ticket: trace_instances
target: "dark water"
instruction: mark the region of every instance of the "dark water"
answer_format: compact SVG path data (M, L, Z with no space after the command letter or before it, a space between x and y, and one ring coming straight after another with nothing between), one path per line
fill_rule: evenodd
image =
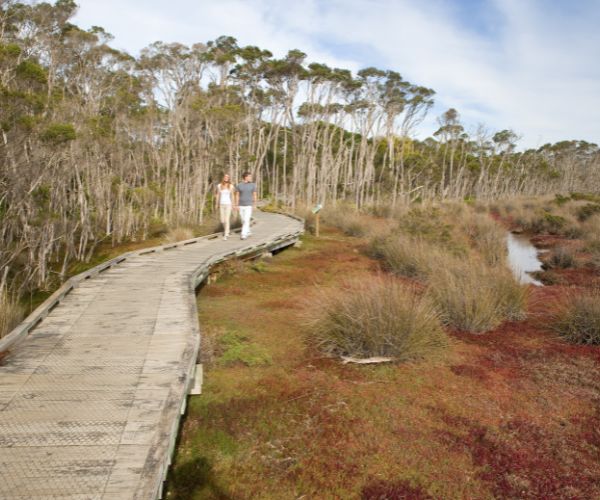
M508 232L507 236L508 258L510 267L521 283L528 283L541 286L541 282L533 278L529 273L542 269L541 262L538 258L539 251L532 245L528 238Z

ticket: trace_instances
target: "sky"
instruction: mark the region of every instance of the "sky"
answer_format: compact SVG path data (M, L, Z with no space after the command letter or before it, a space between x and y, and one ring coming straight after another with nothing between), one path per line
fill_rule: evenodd
M77 0L80 7L74 22L83 28L101 26L114 36L113 46L135 55L144 47L157 40L190 44L212 40L222 35L234 36L240 45L256 45L282 57L289 49L299 49L308 54L307 61L355 70L370 66L397 71L408 81L435 89L437 102L415 134L423 139L438 129L437 118L448 108L456 108L467 131L474 132L482 123L490 133L509 128L520 135L520 148L538 147L548 142L579 139L600 144L600 0L167 0Z

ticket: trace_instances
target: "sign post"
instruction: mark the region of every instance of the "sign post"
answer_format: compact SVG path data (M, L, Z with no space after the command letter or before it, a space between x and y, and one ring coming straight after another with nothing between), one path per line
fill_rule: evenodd
M319 238L320 222L320 212L322 208L322 204L318 203L312 210L312 211L315 215L315 236Z

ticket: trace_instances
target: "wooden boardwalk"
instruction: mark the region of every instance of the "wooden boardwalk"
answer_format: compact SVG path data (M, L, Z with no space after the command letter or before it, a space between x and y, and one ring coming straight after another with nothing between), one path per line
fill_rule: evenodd
M199 339L199 331L194 289L207 277L209 266L233 256L276 249L294 243L302 232L303 223L287 216L257 212L252 237L242 242L236 234L228 240L201 238L148 251L133 252L71 280L7 338L0 341L0 351L10 349L0 365L0 499L60 498L65 499L153 499L159 497L175 443L180 417L193 382Z

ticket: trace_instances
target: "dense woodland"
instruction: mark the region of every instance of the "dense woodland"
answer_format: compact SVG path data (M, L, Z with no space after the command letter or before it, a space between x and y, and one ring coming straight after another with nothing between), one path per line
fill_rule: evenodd
M280 60L264 48L239 46L235 39L227 36L191 46L155 42L136 57L110 47L111 36L98 26L84 31L70 22L78 6L71 0L59 0L53 4L0 0L0 277L2 289L10 284L18 295L63 279L71 262L89 259L100 241L116 243L150 235L156 226L198 225L212 210L212 184L225 170L237 179L246 168L255 174L263 196L294 209L319 201L331 205L345 199L360 207L417 202L429 198L491 198L600 189L600 152L597 145L579 141L566 141L523 152L516 149L517 135L509 130L490 132L482 126L473 134L466 133L456 109L442 114L435 136L419 142L411 134L433 105L434 90L404 80L397 71L366 68L356 73L311 62L301 50L291 50Z

